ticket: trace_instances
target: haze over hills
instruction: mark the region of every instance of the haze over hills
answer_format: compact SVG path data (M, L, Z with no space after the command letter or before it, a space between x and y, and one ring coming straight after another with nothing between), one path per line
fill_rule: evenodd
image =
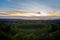
M14 16L0 16L0 19L18 19L29 20L55 20L60 19L60 17L58 16L46 16L34 17L30 17L18 16L12 17Z

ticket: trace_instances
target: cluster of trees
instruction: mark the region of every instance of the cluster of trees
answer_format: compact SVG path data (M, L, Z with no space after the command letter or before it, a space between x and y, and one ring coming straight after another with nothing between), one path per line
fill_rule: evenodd
M10 25L2 23L0 23L0 40L59 40L60 38L60 23L56 22L56 23L51 22L53 23L27 23L23 22L23 23L12 24Z

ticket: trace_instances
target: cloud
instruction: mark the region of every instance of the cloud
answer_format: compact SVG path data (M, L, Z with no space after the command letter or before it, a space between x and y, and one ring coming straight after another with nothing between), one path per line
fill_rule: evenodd
M6 8L6 10L10 10L11 8L23 10L36 10L45 12L50 11L54 10L53 9L53 8L47 5L43 2L38 0L5 0L8 1L7 4L5 2L6 5L4 7L6 6L5 10Z
M0 12L0 18L7 18L16 19L20 19L33 20L48 20L49 18L49 20L58 18L59 20L60 17L57 16L60 16L60 11L52 12L45 13L37 14L37 12L32 11L34 12L28 11L9 11L7 12Z
M46 15L51 16L60 16L60 10L59 10L55 12L48 12L48 14Z
M48 12L46 11L52 11L53 9L45 4L37 1L35 0L36 1L32 0L23 0L25 1L21 0L20 1L16 0L18 1L13 1L14 7L12 4L13 8L17 9L26 10L33 10L42 11L46 12L44 11ZM17 5L17 6L16 7L16 5Z
M4 12L0 12L0 16L27 16L28 18L28 16L32 17L36 17L45 16L60 16L60 11L52 12L50 12L38 14L37 15L38 11L26 11L22 10L20 11L12 11Z
M9 2L13 0L5 0Z

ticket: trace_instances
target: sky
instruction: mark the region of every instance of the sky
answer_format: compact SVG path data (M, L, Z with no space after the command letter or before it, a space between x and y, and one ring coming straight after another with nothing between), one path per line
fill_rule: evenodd
M60 0L0 0L0 16L15 16L13 17L18 16L26 16L29 17L27 16L31 17L35 17L39 16L37 17L44 16L60 16ZM38 12L41 12L41 14L38 14Z
M35 10L47 12L53 11L60 10L60 0L0 0L0 11L15 10Z

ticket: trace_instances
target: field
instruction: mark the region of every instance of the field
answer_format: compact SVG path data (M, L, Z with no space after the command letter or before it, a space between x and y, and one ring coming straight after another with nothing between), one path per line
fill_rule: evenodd
M36 21L30 20L25 21L27 20L25 20L21 21L23 20L18 21L14 20L16 21L8 21L4 20L6 21L2 20L4 21L0 20L0 40L56 40L60 39L60 20L37 20L39 21L35 20Z

